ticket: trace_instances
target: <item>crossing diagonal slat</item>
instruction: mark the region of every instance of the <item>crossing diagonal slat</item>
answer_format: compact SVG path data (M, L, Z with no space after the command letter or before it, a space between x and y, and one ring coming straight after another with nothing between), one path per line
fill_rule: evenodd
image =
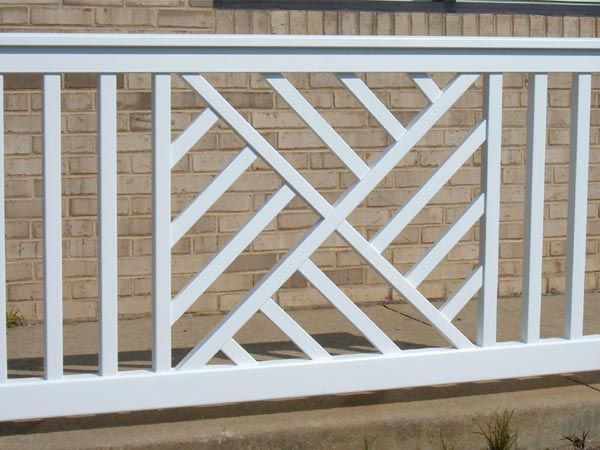
M446 231L427 252L414 266L407 274L406 277L413 285L419 286L422 282L437 266L454 246L457 244L464 235L476 222L483 214L484 210L484 194L480 194L466 209L461 215Z
M370 169L367 165L329 124L295 88L282 74L274 73L263 74L264 78L274 89L291 107L303 120L359 179Z
M338 231L345 240L387 281L393 286L395 290L404 296L430 323L438 332L457 348L471 348L473 344L444 316L418 291L416 287L396 270L392 264L375 249L368 242L363 236L345 221L338 227Z
M192 75L182 75L183 79L208 103L214 111L236 131L254 152L258 154L272 169L285 179L290 188L307 200L320 216L324 217L333 213L333 208L295 168L257 131L252 127L234 107L230 105L224 97L201 75L194 74Z
M240 254L294 197L293 191L284 185L270 198L238 232L209 262L206 266L189 281L173 299L171 305L171 320L174 324L187 310Z
M358 76L354 74L338 74L337 77L363 106L377 121L397 142L405 131L405 127L401 123Z
M413 73L409 75L413 81L420 89L430 102L434 102L441 94L442 92L434 81L430 77L427 73Z
M471 132L458 146L433 174L412 196L396 214L375 234L371 240L372 245L380 252L383 252L434 196L447 182L485 140L486 126L485 121L481 121Z
M206 188L195 197L192 201L171 223L171 246L174 246L181 238L214 204L227 190L251 165L257 158L255 154L246 146L209 184Z
M311 261L308 260L300 266L299 270L315 287L324 296L362 333L369 342L383 354L392 354L399 353L401 350L352 300L348 298L342 290L334 283Z
M175 140L171 145L171 167L172 169L191 148L217 121L218 117L210 108L206 108L202 113L197 116L194 120Z
M236 365L243 366L255 366L259 364L242 346L238 344L235 340L231 339L224 345L222 349L223 353L233 361Z
M215 110L278 172L284 177L305 200L323 216L323 220L313 226L301 241L283 258L251 289L240 303L222 319L220 323L180 362L177 369L196 368L202 367L221 347L234 334L255 314L263 303L267 301L332 232L342 224L352 228L345 219L383 179L389 172L426 133L429 129L452 105L473 82L478 78L479 74L461 74L447 85L438 100L422 111L407 129L401 140L392 145L377 159L372 168L361 180L357 182L332 206L302 177L292 168L287 167L279 161L280 155L230 106L214 88L198 75L184 77ZM444 323L445 319L434 307L434 311L427 311L443 329L449 329L451 337L445 334L454 345L461 347L467 346L471 343L451 324ZM425 307L433 307L423 296L394 269L401 281L395 284L401 288L412 289L409 295L417 299L417 303L425 302Z
M476 270L471 273L456 290L453 294L440 308L439 311L451 321L464 307L468 302L477 292L481 287L483 283L483 269L480 265Z
M261 306L261 311L306 354L306 355L313 360L331 359L331 355L319 344L284 310L271 299L270 299Z

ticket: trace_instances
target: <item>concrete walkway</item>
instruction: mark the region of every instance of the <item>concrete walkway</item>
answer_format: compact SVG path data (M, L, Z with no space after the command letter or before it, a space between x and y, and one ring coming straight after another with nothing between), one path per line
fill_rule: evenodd
M364 439L374 440L370 450L393 449L442 449L442 439L450 449L484 449L484 439L476 433L475 420L483 424L493 412L506 409L515 411L514 426L519 430L519 446L523 449L567 448L561 436L589 430L595 443L600 443L600 376L600 372L501 381L265 402L29 421L0 424L0 449L230 449L364 449ZM374 351L368 342L334 309L292 311L293 317L332 354ZM364 310L400 347L445 346L444 340L407 305L366 306ZM238 341L259 360L300 356L300 352L265 317L258 315L238 334ZM9 365L12 376L39 375L43 366L41 339L43 327L32 326L9 329ZM97 368L97 323L79 323L65 326L65 368L68 373L92 372ZM120 351L121 371L150 366L150 319L120 321ZM219 320L220 316L184 317L173 330L174 362L178 361ZM520 300L501 300L499 307L499 340L516 340L519 333ZM562 297L544 298L542 336L549 337L562 335ZM600 332L600 295L586 297L586 334ZM473 301L457 318L456 325L472 339L475 332L475 305ZM221 355L214 360L226 361Z

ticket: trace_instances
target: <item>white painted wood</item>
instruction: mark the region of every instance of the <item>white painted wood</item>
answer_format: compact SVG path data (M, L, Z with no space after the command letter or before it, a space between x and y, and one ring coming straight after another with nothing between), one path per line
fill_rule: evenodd
M218 119L218 117L210 108L206 108L203 112L196 117L193 121L175 140L171 146L172 157L171 160L171 168L173 168L187 153L206 133L210 128L214 126Z
M318 360L331 359L331 355L290 316L287 312L271 299L270 299L261 306L261 311L305 353L311 360Z
M223 346L222 350L228 358L229 357L237 366L257 366L258 362L241 346L234 340L232 339Z
M479 125L474 128L440 166L434 173L411 197L386 225L379 230L371 239L371 243L380 253L387 248L422 209L448 181L456 172L485 140L486 123L483 120Z
M44 73L44 127L43 146L45 311L46 323L46 379L7 380L5 318L6 307L3 202L0 211L0 420L281 398L599 369L600 336L584 337L582 327L591 72L600 71L600 45L596 39L563 39L298 36L40 35L0 33L0 73ZM99 195L101 375L62 376L60 77L62 71L100 73L99 120ZM395 140L369 167L282 75L267 75L274 87L360 179L332 205L296 170L198 72L249 72L263 73L332 72ZM153 311L153 370L117 373L116 304L116 136L116 72L154 72L153 87ZM502 90L502 71L531 72L528 148L528 190L523 343L496 343ZM539 340L539 317L546 98L547 72L565 72L565 67L574 74L572 109L567 295L564 339ZM171 326L261 231L297 194L322 217L307 233L176 368L171 368ZM370 243L345 220L476 80L476 73L485 73L483 120ZM336 231L401 295L408 300L455 349L400 350L309 258ZM171 301L171 247L252 163L260 156L286 183L180 293ZM467 212L469 221L459 219L405 278L380 254L485 140L482 157L482 194ZM275 292L298 270L371 341L382 354L330 356L308 333L271 299ZM248 145L175 220L171 221L171 169L220 118L234 129ZM416 288L476 218L475 207L481 216L480 264L438 311ZM356 74L366 72L407 72L431 103L405 128ZM257 362L233 337L257 311L262 311L311 358ZM176 140L171 140L170 73L190 73L183 78L210 104ZM450 322L479 289L477 347ZM426 73L439 71L460 73L441 90ZM236 365L204 366L221 349Z
M483 215L484 209L484 194L480 194L465 210L437 241L431 247L406 275L406 279L415 286L419 286L426 278L437 266L449 252L472 227L479 219Z
M255 286L233 310L229 312L209 334L186 355L177 367L179 370L203 367L239 329L281 286L336 228L341 232L354 230L345 219L381 181L387 174L478 77L475 73L457 76L447 85L439 99L427 108L414 120L401 141L392 145L383 153L364 177L350 188L336 204L335 209L286 162L282 163L279 154L232 108L201 76L184 76L185 80L204 97L207 102L256 150L292 185L297 184L294 188L301 195L324 217L322 221L313 226L307 235ZM392 284L406 295L435 326L458 347L468 347L471 343L448 321L409 283L382 257L367 243L366 247L375 253L372 257L384 259L379 263L393 280ZM365 239L358 233L358 239Z
M210 48L127 48L119 47L101 49L91 52L70 52L55 48L31 48L26 52L14 52L15 48L0 46L0 73L43 73L48 71L86 73L112 72L145 73L151 72L162 73L171 71L179 73L248 73L249 69L257 73L281 72L288 73L329 72L333 73L360 72L367 68L371 72L444 72L448 73L503 72L527 73L534 72L554 73L567 71L574 72L600 72L600 51L577 48L570 52L541 49L521 50L508 48L503 51L485 48L478 49L456 48L443 53L427 49L398 48L392 54L372 48L354 50L335 48L328 50L313 48L284 53L278 48L263 48L250 52L239 51L234 58L228 49L217 50Z
M441 94L441 91L435 82L431 79L429 75L425 73L411 73L410 76L414 83L419 87L422 92L430 102L434 102Z
M62 212L61 204L62 198L61 179L62 175L61 158L61 76L57 74L48 74L43 76L43 204L44 226L44 292L45 296L44 309L45 343L45 374L47 380L57 380L63 376L62 291Z
M7 337L6 333L7 329L6 318L7 310L6 262L5 247L5 210L4 205L5 201L4 182L4 82L4 78L0 74L0 383L7 381Z
M442 53L427 49L398 48L392 54L372 48L355 50L336 48L328 50L315 48L299 49L297 53L284 53L278 48L262 48L248 53L242 49L233 57L228 49L217 50L210 48L124 48L120 46L82 53L75 50L71 52L58 48L31 48L26 52L13 51L21 47L0 47L0 73L43 73L48 71L86 73L118 72L137 73L162 73L171 71L179 73L248 73L249 69L257 73L281 72L286 73L310 73L314 72L349 73L364 71L366 67L371 72L444 72L448 73L503 72L527 73L534 72L554 73L567 71L574 72L600 72L600 51L577 48L568 53L558 50L534 49L508 49L501 51L486 48L476 49L458 48Z
M0 37L0 72L114 72L120 71L137 72L247 72L250 66L257 72L361 72L367 68L371 71L396 72L561 72L566 67L575 72L596 72L600 66L600 61L593 57L600 49L596 39L440 37L286 36L160 35L110 34L75 34L67 36L52 34L3 33ZM27 51L20 52L14 50L25 47ZM283 53L282 48L290 49Z
M523 292L521 332L522 340L527 343L539 341L541 308L542 279L543 230L544 208L544 186L545 164L547 85L547 75L537 73L529 75L528 104L526 175L525 222L523 274Z
M338 157L350 170L354 174L360 179L368 172L369 168L364 162L317 111L312 106L282 74L276 73L263 74L265 79L274 89L292 108L315 133Z
M245 147L209 184L203 191L199 193L185 209L172 221L171 228L171 246L174 246L183 236L214 204L235 182L251 165L256 160L256 156L250 148Z
M482 149L481 160L481 189L484 193L485 197L484 215L480 223L480 237L479 260L483 271L482 278L482 287L478 302L477 344L481 346L488 346L495 345L497 337L497 312L499 237L500 205L501 163L502 139L502 110L503 76L500 72L485 75L484 82L484 115L486 119L486 144Z
M104 47L123 48L133 48L140 47L159 48L180 47L233 48L242 53L246 49L265 47L270 48L286 48L291 55L297 53L299 48L330 48L353 49L359 48L380 49L406 48L411 49L432 49L442 54L452 49L493 49L536 50L540 49L553 50L600 50L600 44L596 38L558 38L546 37L542 38L504 37L402 36L354 36L292 35L278 36L274 35L172 34L145 33L141 34L113 33L42 33L3 33L0 37L0 47L63 47L70 48L85 47L100 48ZM365 64L365 68L372 69ZM387 52L388 57L392 52Z
M307 260L299 269L302 274L313 284L315 288L337 308L364 336L378 351L385 355L395 354L401 351L399 347L367 316L355 303L351 301L341 289L337 286L311 261Z
M175 297L171 304L171 320L174 324L187 310L214 282L223 272L279 213L285 208L294 197L294 192L288 187L284 185L246 222L238 232L220 251L216 253L206 266L187 283Z
M417 290L415 286L397 271L393 265L376 250L363 238L361 234L352 227L346 221L339 226L338 230L342 236L388 283L421 313L440 334L450 343L457 348L469 348L474 345L444 316Z
M332 206L316 191L309 182L297 172L295 168L252 127L223 97L219 92L215 89L201 75L182 75L183 79L200 95L210 104L212 109L237 132L258 155L264 159L266 163L270 165L272 169L285 179L290 188L297 192L302 192L302 196L310 203L321 216L326 216L333 210Z
M362 105L397 142L405 132L405 128L400 122L358 76L354 74L338 74L337 77Z
M152 113L153 121L153 143L152 147L153 171L153 341L152 364L154 372L168 372L171 368L171 246L170 242L171 206L171 74L153 74L153 81Z
M407 350L398 355L345 355L326 362L306 360L291 362L261 363L257 366L224 366L184 372L176 371L158 375L150 371L128 371L111 379L94 376L70 376L63 382L41 384L34 380L16 380L8 385L0 386L0 404L12 406L0 409L0 420L61 416L67 411L74 415L120 411L203 405L379 390L519 377L538 376L558 373L598 370L600 350L600 337L596 335L576 341L560 339L542 340L535 344L503 343L490 347L474 349L441 349ZM23 398L35 398L36 408L32 408Z
M588 178L589 146L591 103L591 74L574 74L572 78L571 113L571 144L569 169L569 193L567 249L565 336L570 339L577 339L583 337L584 299L586 250L586 233L588 201L587 202Z
M99 311L100 344L99 355L99 370L101 375L106 376L116 375L118 368L118 312L117 301L118 297L117 258L117 110L117 86L115 74L100 74L98 81L99 88L98 95L98 217Z
M483 269L480 265L476 270L472 272L456 290L453 294L440 308L441 313L450 320L453 320L460 311L465 307L468 302L480 289L483 283Z

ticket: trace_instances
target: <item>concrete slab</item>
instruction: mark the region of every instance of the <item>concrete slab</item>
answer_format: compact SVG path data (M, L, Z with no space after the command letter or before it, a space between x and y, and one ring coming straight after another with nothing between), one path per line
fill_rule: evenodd
M563 448L562 435L589 430L600 444L600 372L410 389L208 407L188 408L6 423L0 424L0 449L231 449L364 449L364 438L375 439L371 449L442 449L442 438L451 449L483 449L483 439L476 433L474 421L483 422L495 411L514 410L514 425L519 430L519 448L532 449ZM368 342L334 309L291 311L295 319L329 351L335 354L374 351ZM446 345L444 341L408 304L370 306L363 309L402 348ZM301 357L301 353L263 315L258 315L237 336L239 342L258 359ZM10 376L39 375L43 366L41 340L43 329L40 325L9 329ZM69 373L92 372L97 368L97 323L80 323L65 325L65 362ZM120 362L122 370L149 366L151 334L149 318L120 321ZM173 330L174 362L179 359L220 320L219 316L183 317ZM499 340L513 340L519 336L520 299L501 300L499 307ZM559 297L544 298L542 334L548 337L561 335L563 299ZM476 308L473 302L454 321L469 336L474 337ZM587 298L586 330L590 330L600 322L600 295ZM221 354L215 360L227 362Z

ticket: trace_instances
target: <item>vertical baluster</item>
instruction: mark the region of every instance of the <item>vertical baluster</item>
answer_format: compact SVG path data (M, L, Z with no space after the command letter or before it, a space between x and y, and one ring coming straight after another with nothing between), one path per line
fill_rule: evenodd
M48 380L61 378L63 374L62 298L62 225L61 202L61 76L57 74L48 74L44 76L43 89L43 187L44 241L44 281L45 303L44 307L45 325L45 375Z
M171 74L155 74L153 80L153 230L153 370L158 371L168 371L171 367L171 255L170 234L171 212L171 154L170 150L171 142Z
M547 74L536 74L529 75L526 161L526 190L525 213L524 258L523 273L521 339L527 343L539 341L540 329L542 285L543 230L544 208L544 188L547 98Z
M565 338L576 339L583 336L584 299L586 246L587 204L589 147L591 95L591 74L573 74L572 81L571 110L571 142L569 172L569 194L567 250L566 295Z
M7 347L6 324L7 302L5 252L5 218L4 205L5 201L4 190L4 100L3 77L4 76L0 75L0 383L7 381Z
M498 261L501 160L502 106L502 74L485 74L484 95L484 112L486 120L486 142L482 152L481 187L484 192L485 207L480 227L480 263L483 269L483 282L478 305L478 318L477 343L482 346L489 346L496 343L497 313Z
M118 343L117 300L118 296L117 281L117 170L116 162L117 156L116 115L116 74L100 74L98 80L98 176L98 183L99 263L99 310L100 344L99 366L100 372L103 376L116 375L118 368Z

